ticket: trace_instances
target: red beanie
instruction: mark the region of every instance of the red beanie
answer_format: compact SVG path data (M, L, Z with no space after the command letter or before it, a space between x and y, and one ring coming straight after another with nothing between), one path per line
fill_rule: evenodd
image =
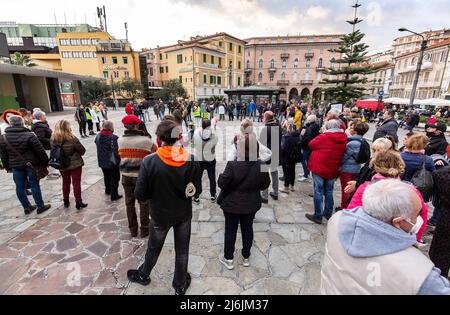
M127 115L122 119L122 123L125 125L137 125L141 124L142 121L136 116L134 115Z

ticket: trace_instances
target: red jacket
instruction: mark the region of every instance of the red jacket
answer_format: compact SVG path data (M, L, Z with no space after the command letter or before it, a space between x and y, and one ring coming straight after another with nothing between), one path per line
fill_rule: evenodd
M125 111L126 109L126 114L131 115L133 115L133 111L134 112L132 104L128 103L126 105Z
M339 174L339 170L347 145L347 135L343 132L327 132L315 138L309 144L310 149L311 147L312 152L309 158L308 168L312 172L327 180L336 179Z

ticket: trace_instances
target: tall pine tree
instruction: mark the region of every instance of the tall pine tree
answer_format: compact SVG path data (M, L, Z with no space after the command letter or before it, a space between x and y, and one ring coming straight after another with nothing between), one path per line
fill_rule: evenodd
M336 85L324 89L325 94L329 96L333 101L346 105L350 105L356 100L363 96L365 89L364 85L367 81L366 75L376 72L379 69L368 64L367 51L369 46L361 42L366 35L355 27L363 21L357 17L358 8L362 6L357 1L353 7L355 11L354 19L346 22L353 26L353 31L343 37L341 45L337 48L328 50L331 52L340 54L339 59L331 59L332 67L324 69L324 74L333 77L323 79L321 84Z

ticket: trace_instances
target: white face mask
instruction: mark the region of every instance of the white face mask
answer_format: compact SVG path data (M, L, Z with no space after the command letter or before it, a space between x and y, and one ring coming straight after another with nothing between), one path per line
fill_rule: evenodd
M412 235L417 235L424 223L424 221L420 215L417 219L417 220L416 224L412 224L410 221L406 220L406 222L413 226L409 233Z

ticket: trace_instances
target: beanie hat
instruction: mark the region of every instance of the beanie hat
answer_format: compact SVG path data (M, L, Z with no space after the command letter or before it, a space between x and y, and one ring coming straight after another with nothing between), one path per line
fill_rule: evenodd
M125 125L140 125L142 121L136 116L134 115L127 115L122 119L122 123Z

